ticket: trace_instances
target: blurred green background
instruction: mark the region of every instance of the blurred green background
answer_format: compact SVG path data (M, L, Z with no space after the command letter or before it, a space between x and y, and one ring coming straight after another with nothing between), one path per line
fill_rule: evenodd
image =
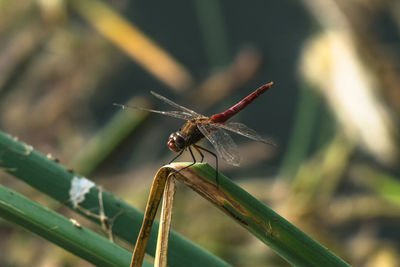
M241 168L232 167L221 162L220 170L280 214L354 266L400 266L400 179L398 143L400 100L400 1L374 0L232 1L203 0L187 1L130 1L26 0L14 1L0 0L0 129L16 137L76 172L86 176L143 211L152 179L159 167L174 157L165 145L169 134L178 129L183 122L170 118L118 109L112 103L129 103L164 110L170 108L150 96L149 91L153 90L205 115L223 111L264 83L274 80L274 87L233 119L244 123L262 135L272 137L278 144L277 148L233 136L239 146L242 158ZM177 192L172 228L235 266L288 266L267 247L190 190L180 185ZM0 266L85 266L89 264L53 245L1 219L0 224ZM3 172L0 176L1 183L94 229L94 225ZM206 156L206 160L214 166L214 158ZM191 160L186 154L181 160Z

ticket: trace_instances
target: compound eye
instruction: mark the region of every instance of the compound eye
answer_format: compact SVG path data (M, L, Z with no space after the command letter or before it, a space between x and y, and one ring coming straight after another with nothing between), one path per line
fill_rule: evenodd
M170 149L171 151L178 152L184 149L186 144L185 139L178 133L172 133L169 138L167 145Z
M175 145L179 150L181 150L185 148L185 140L182 136L178 135L175 135L173 138Z

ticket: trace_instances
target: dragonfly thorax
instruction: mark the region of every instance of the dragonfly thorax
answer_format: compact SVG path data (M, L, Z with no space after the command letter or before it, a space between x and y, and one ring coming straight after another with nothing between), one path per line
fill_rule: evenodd
M185 148L186 146L186 139L182 136L181 132L173 132L169 137L167 144L170 150L174 152L179 152Z

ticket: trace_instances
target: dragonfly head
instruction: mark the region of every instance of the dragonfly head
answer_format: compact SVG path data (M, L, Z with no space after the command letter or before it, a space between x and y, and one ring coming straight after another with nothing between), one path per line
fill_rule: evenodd
M185 148L186 147L186 143L185 138L179 133L181 132L175 132L170 135L167 144L170 150L174 152L179 152Z

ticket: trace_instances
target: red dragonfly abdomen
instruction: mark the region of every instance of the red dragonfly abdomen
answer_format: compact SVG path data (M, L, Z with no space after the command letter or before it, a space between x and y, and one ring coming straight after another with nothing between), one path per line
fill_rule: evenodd
M225 122L240 111L244 109L245 107L251 103L257 98L268 90L273 84L273 81L262 86L257 89L252 93L236 104L222 113L215 114L210 117L210 120L216 123L223 123Z

